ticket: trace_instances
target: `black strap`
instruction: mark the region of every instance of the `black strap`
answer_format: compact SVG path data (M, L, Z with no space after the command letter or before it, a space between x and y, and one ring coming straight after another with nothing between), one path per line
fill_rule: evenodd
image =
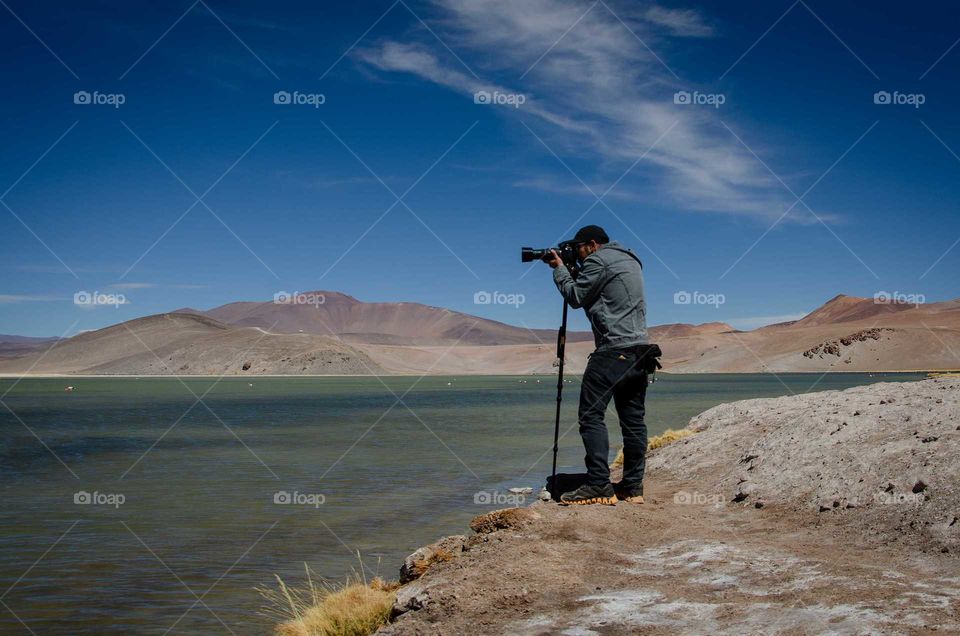
M612 249L624 253L628 255L632 258L637 261L642 270L643 266L642 261L631 251L629 249L621 248L609 245L604 248L607 249Z

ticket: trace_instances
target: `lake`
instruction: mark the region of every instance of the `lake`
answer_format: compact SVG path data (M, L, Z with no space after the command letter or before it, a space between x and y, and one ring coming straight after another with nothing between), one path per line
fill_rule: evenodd
M260 613L264 604L254 587L272 585L275 573L294 585L301 581L305 562L317 575L341 579L353 569L394 579L404 556L444 535L467 533L471 517L504 504L507 487L540 487L551 468L556 379L547 377L468 377L305 378L108 378L0 379L0 471L3 499L0 528L0 633L29 633L20 621L39 634L130 634L269 633L272 622ZM692 416L725 401L850 387L874 382L922 379L922 374L660 375L647 394L649 434L684 426ZM559 471L582 472L582 449L575 421L579 377L565 385ZM613 453L619 446L619 430L612 408L608 415Z

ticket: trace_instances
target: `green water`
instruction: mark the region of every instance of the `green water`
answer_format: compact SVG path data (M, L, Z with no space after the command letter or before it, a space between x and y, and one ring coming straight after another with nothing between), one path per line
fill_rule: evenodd
M511 486L539 487L550 468L556 384L551 378L485 377L386 378L299 378L215 379L56 379L0 380L0 472L3 498L0 516L0 633L28 633L18 619L39 634L148 634L267 633L272 622L259 615L263 603L254 587L271 585L274 573L296 583L306 562L319 575L338 578L358 566L358 549L367 577L377 572L394 579L403 556L445 534L464 533L472 516L501 505L475 503L477 492L504 492ZM690 417L721 402L818 390L837 389L874 382L919 379L917 374L767 375L662 376L648 393L649 434L685 425ZM582 451L575 421L579 378L566 385L559 471L581 472ZM274 503L278 491L298 493L301 503ZM79 491L99 494L99 504L75 504ZM620 436L611 411L612 447L617 448Z

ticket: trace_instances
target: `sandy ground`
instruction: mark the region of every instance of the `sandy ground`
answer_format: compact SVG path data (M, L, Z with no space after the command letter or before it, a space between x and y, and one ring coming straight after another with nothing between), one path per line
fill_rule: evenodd
M960 469L960 380L942 379L914 383L888 383L796 397L746 401L720 406L693 419L696 435L651 453L646 484L647 503L563 507L551 501L477 518L473 536L446 540L449 555L399 590L395 620L381 634L890 634L960 633Z

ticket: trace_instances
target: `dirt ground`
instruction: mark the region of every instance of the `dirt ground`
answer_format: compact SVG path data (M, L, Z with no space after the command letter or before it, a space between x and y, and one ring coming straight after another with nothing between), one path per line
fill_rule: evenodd
M960 381L937 380L919 383L891 384L789 398L747 401L730 411L701 415L697 435L652 453L646 481L647 503L563 507L551 501L475 520L476 534L451 544L460 546L399 590L395 620L378 634L891 634L960 633L960 556L954 546L960 530L955 495L960 473L940 474L938 462L951 467L958 459ZM856 443L854 437L837 445L826 431L841 425L832 421L847 406L862 413L845 426L870 440L874 453L859 453L868 463L845 461L841 450ZM798 419L809 433L800 440L807 453L776 442ZM843 474L863 492L875 491L870 499L829 495ZM880 409L892 397L899 420L912 412L911 426L891 426L892 413ZM918 466L933 484L914 494L911 489ZM912 427L928 421L944 430L920 435ZM805 487L811 462L826 476ZM931 450L930 436L946 444ZM731 427L755 430L751 438ZM748 468L761 459L766 468ZM908 457L914 464L897 467ZM815 453L809 445L825 445Z

